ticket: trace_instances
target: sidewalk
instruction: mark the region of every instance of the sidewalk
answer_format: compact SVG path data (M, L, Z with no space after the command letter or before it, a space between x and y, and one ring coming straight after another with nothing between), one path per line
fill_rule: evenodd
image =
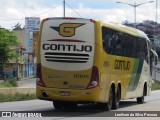
M24 78L21 78L21 79L17 81L18 87L28 87L35 88L36 86L36 78L32 77L28 77ZM0 83L4 82L4 80L0 80Z
M31 88L35 88L36 86L36 78L30 77L26 78L23 78L18 81L17 80L18 86L19 87L23 87L28 88L26 87Z
M35 94L36 92L36 78L30 77L28 78L23 78L18 81L17 80L18 87L6 88L0 88L0 93L5 94L14 94L18 93L29 94ZM0 80L0 82L3 82L3 80Z

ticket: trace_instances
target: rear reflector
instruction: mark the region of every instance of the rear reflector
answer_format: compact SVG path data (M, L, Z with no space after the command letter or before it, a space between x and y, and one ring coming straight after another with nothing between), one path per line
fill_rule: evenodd
M92 71L91 79L87 87L87 89L93 88L97 86L98 86L99 79L98 68L95 66L93 66Z
M42 75L41 68L41 64L39 64L41 63L37 64L37 85L44 86L45 86L45 85L42 79Z
M96 21L92 19L89 19L91 20L89 21L94 23Z
M44 21L50 20L49 19L49 18L45 18Z

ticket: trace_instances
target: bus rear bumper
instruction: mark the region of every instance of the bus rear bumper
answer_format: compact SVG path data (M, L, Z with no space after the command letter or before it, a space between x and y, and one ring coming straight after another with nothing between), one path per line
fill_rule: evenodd
M68 89L64 89L48 88L37 85L36 89L37 97L37 98L45 100L54 101L54 100L65 101L83 102L98 102L99 100L99 87L97 87L92 89L78 90Z

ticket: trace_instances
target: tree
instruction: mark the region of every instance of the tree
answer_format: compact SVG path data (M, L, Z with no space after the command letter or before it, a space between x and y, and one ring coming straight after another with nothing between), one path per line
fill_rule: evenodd
M6 64L7 66L7 64L9 61L10 60L18 57L16 53L16 51L12 50L11 47L19 44L19 43L16 36L13 32L6 29L0 28L0 65L2 68L2 73L1 73L3 78L5 79L4 75L4 71L3 69Z

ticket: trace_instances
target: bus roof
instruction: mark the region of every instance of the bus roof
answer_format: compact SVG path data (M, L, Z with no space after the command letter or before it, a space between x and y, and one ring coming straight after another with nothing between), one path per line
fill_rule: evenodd
M150 42L149 38L147 36L143 31L130 27L120 24L116 23L103 23L103 25L109 28L123 32L131 35L139 37L144 38L148 40Z
M112 29L117 30L121 32L123 32L134 36L139 37L146 39L150 42L149 38L147 36L143 31L136 29L132 27L130 27L117 23L108 23L104 22L91 19L84 18L80 18L68 17L63 18L65 17L52 17L54 18L50 17L52 18L47 18L42 21L45 21L51 19L58 19L56 20L60 19L73 20L83 20L88 21L89 20L91 22L100 22L105 26Z

